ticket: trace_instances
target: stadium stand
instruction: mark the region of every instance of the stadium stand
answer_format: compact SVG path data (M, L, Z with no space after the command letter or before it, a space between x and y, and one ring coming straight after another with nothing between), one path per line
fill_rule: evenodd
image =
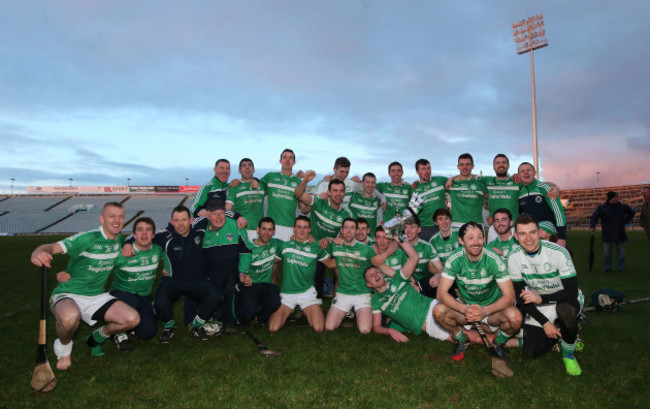
M607 192L614 191L618 193L621 201L638 211L642 203L641 188L645 185L627 185L623 186L616 186L582 189L572 189L561 192L561 198L564 206L567 219L567 224L569 228L589 228L589 224L590 218L596 207L604 203L606 199ZM633 226L639 226L639 218L638 213L630 224Z
M123 204L125 208L127 222L137 215L139 217L149 217L153 219L156 224L157 229L166 227L169 222L171 214L171 210L175 207L187 201L188 195L171 195L131 195Z

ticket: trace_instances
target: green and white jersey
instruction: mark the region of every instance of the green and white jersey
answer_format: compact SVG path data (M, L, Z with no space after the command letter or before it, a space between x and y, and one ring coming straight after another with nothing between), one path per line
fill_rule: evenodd
M348 207L354 218L362 217L366 219L370 228L370 234L373 235L378 224L378 210L381 204L379 198L373 196L370 198L366 198L362 193L356 192L351 195Z
M404 209L408 206L413 192L412 188L407 184L402 184L398 186L394 186L389 182L381 182L376 185L376 190L382 193L386 197L387 205L386 209L383 213L383 220L387 221L393 218L397 214L401 214Z
M431 227L435 225L433 221L433 215L435 211L445 206L445 195L446 197L445 183L447 182L448 178L440 176L436 176L431 178L428 182L423 183L419 183L412 192L417 193L422 200L418 214L422 226Z
M362 191L362 187L360 183L354 181L348 178L343 181L344 182L346 193L343 202L344 204L348 204L350 200L353 193L360 192ZM327 193L329 185L329 181L322 179L316 187L316 195L320 196L322 193ZM330 176L330 180L333 180L333 176L334 175Z
M171 265L167 255L162 248L155 244L148 250L139 250L136 243L133 247L135 255L131 257L124 257L120 252L115 265L115 272L113 281L109 290L117 290L145 296L151 295L159 263L162 259L165 270L171 273Z
M121 251L123 238L120 234L115 240L107 238L102 227L79 233L58 242L62 249L64 254L68 254L70 258L65 271L72 277L67 281L57 285L51 294L68 293L87 296L95 296L105 292L105 284Z
M409 258L404 251L399 247L395 252L386 258L384 264L390 267L396 271L396 275L400 273L403 266ZM384 279L388 282L391 281L391 277L384 275Z
M263 204L265 192L261 186L257 189L251 188L251 182L240 182L237 187L229 187L228 194L226 202L233 204L233 210L239 212L248 222L246 229L249 230L255 230L258 226L260 220L264 215L264 204Z
M312 230L312 235L317 241L323 238L328 237L334 238L338 236L344 219L348 217L352 217L352 215L346 207L341 206L339 210L336 210L330 206L328 198L324 200L317 197L312 197L313 201L311 205L311 213L310 218Z
M454 250L460 246L457 228L451 227L451 235L447 237L443 237L440 231L431 238L429 242L432 246L434 251L434 255L440 259L443 265Z
M339 281L338 285L337 292L342 294L353 295L365 294L370 293L370 289L366 284L364 276L365 270L372 265L371 260L376 254L372 248L355 240L354 244L348 246L343 243L339 245L332 242L328 246L327 251L330 256L334 258L338 271L338 277Z
M483 253L480 259L476 262L471 262L466 256L464 248L459 248L451 254L446 263L444 269L442 276L456 281L462 299L468 304L477 304L481 306L490 305L500 298L502 294L497 283L512 281L507 270L506 265L499 255L488 249L483 248Z
M301 181L298 177L284 175L279 172L269 172L260 181L260 185L267 196L267 216L272 217L276 225L287 227L292 227L296 216L296 210L298 205L298 201L294 196L294 191Z
M481 225L483 224L483 217L482 213L485 200L486 189L484 185L481 181L474 179L466 180L454 180L449 191L451 199L451 206L452 218L454 225L459 227L466 222L473 221Z
M392 279L388 284L388 289L381 293L375 292L372 297L371 302L373 313L377 313L381 312L388 316L410 330L417 336L421 333L431 304L433 300L419 293L410 283L410 278L406 278L402 276L401 272L396 272Z
M508 262L508 270L514 282L518 282L525 281L526 285L538 295L545 295L552 294L564 289L561 279L575 277L577 274L571 257L566 249L552 242L540 240L541 248L537 254L530 256L520 247L514 250L510 255Z
M247 274L251 277L253 283L261 283L259 282L271 283L273 268L275 261L281 259L281 241L272 238L266 246L261 246L255 243L254 241L249 244L252 251L251 263Z
M327 252L319 247L318 240L312 243L306 242L302 243L292 240L281 244L281 255L283 262L283 273L281 291L282 293L295 294L304 292L314 285L314 276L317 262L329 258Z
M508 257L513 250L520 244L515 240L514 235L511 235L509 239L505 241L503 241L498 237L494 240L492 242L488 243L486 247L492 251L494 247L502 251L504 255L501 257L504 261L508 259Z
M437 257L434 252L433 247L429 243L422 239L418 239L418 243L414 247L415 251L418 253L419 259L417 266L413 274L414 279L417 281L425 277L430 276L428 269L428 263L434 261Z
M493 217L494 212L501 208L506 208L512 213L512 220L516 220L519 214L519 205L518 201L519 193L519 185L514 182L510 176L504 180L497 179L496 176L481 176L477 179L485 184L488 194L488 206L490 217Z

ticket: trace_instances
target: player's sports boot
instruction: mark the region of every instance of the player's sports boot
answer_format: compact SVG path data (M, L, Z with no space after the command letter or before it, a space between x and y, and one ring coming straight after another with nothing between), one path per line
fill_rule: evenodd
M466 342L458 343L455 346L451 358L456 361L459 362L464 358L466 349L470 347L470 343L471 342L467 341Z
M191 329L191 333L193 337L197 338L203 341L208 340L209 336L206 333L203 327L202 326L200 327L194 327Z
M581 375L582 372L580 367L577 361L573 355L574 354L572 354L567 357L563 357L563 361L565 365L566 371L569 375L573 376L577 376Z
M497 344L494 349L495 355L500 359L507 362L509 354L507 348L506 350L505 344Z
M125 351L133 349L133 345L130 341L128 335L125 333L118 333L120 334L116 334L111 337L112 340L115 344L118 350Z
M171 327L173 328L164 328L159 338L159 342L165 344L170 343L174 337L175 333L175 328Z

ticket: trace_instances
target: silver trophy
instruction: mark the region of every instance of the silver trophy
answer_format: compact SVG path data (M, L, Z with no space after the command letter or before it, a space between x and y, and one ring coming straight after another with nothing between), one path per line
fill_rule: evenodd
M385 232L388 237L400 236L403 232L405 225L414 223L415 216L417 215L422 200L417 193L413 193L410 201L407 207L401 213L396 215L391 219L383 224Z

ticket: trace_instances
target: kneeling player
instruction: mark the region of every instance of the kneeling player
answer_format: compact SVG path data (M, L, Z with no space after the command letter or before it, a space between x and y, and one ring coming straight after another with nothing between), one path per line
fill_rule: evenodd
M467 338L461 326L476 322L499 328L496 338L496 351L500 359L507 360L507 351L504 344L519 330L521 323L521 314L514 304L515 298L514 289L505 264L499 255L483 247L484 236L482 227L474 222L468 222L459 229L459 240L463 247L456 250L447 259L437 292L437 296L440 302L434 309L435 320L448 331L457 342L452 359L459 360L464 357ZM460 296L465 303L460 302L447 292L456 281Z
M518 304L527 315L523 328L524 329L522 350L524 355L530 357L537 357L548 351L560 338L563 360L568 374L576 376L581 374L581 369L574 356L576 339L578 334L578 315L581 305L575 267L567 250L559 245L540 239L539 225L533 217L524 213L517 218L515 225L515 235L521 246L512 252L508 260L508 267L514 283Z
M322 302L317 296L314 286L314 276L316 269L316 263L329 260L329 256L325 250L321 249L318 242L310 242L311 228L310 220L305 216L298 216L294 223L294 239L282 244L281 257L283 261L283 279L281 289L281 300L282 304L278 310L270 316L269 331L274 332L283 327L296 305L300 307L304 313L310 326L317 332L322 332L324 327L324 316L321 306ZM332 268L334 264L332 259L328 267Z
M34 265L51 267L52 255L68 253L70 257L66 270L70 275L70 279L57 285L50 298L51 309L55 317L58 338L54 343L54 351L57 357L57 369L64 370L71 366L72 340L82 320L92 326L98 321L104 321L105 325L101 326L86 338L93 356L102 356L101 344L112 335L134 328L140 323L139 314L132 308L104 291L107 278L112 270L121 248L122 238L119 234L125 222L124 209L120 203L110 202L104 205L99 219L101 224L99 228L77 234L59 242L41 245L32 252L31 261Z

